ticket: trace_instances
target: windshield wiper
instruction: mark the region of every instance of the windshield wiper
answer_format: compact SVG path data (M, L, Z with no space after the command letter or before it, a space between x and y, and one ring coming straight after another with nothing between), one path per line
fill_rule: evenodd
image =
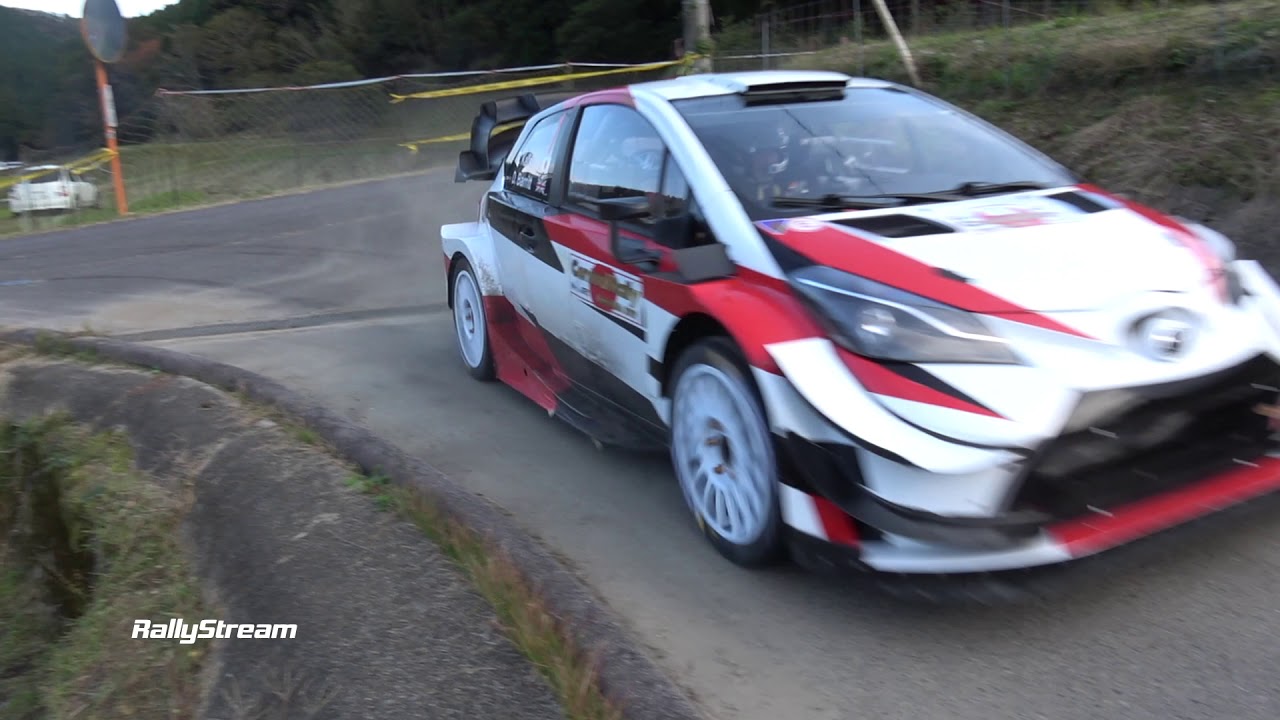
M772 199L771 204L777 207L809 207L831 209L876 209L897 207L917 202L935 202L942 199L931 195L898 194L854 195L827 194L815 197L793 196L779 196Z
M928 194L935 196L950 196L973 197L991 193L1011 192L1023 190L1029 190L1046 189L1048 186L1040 182L1025 180L995 183L976 181L970 181L962 183L952 189Z

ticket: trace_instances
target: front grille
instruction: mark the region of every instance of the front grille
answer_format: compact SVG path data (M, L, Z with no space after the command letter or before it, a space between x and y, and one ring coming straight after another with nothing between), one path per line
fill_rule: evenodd
M1046 445L1030 460L1012 509L1042 511L1060 519L1110 508L1173 489L1236 465L1238 461L1252 461L1272 448L1268 419L1254 410L1257 405L1275 403L1280 385L1280 366L1263 356L1220 373L1184 383L1105 391L1084 396L1064 434Z

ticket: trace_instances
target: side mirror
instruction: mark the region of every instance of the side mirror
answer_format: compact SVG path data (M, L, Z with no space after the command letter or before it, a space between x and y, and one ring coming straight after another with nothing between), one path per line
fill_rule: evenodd
M654 224L654 231L656 239L664 246L672 248L685 248L691 245L694 238L695 225L692 217L686 213L676 217L657 220Z
M657 269L662 254L647 247L643 241L633 238L625 238L619 235L618 223L627 220L637 219L649 215L651 211L648 198L641 196L606 199L602 200L587 200L597 207L600 217L610 225L610 250L614 257L620 261L638 267L647 272L651 272Z
M597 206L602 220L612 223L639 218L649 214L650 210L649 200L645 197L627 197L593 201Z

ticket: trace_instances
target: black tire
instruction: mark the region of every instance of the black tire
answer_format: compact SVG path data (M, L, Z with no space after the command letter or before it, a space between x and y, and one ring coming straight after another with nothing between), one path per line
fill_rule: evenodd
M672 375L672 428L671 461L688 508L704 536L723 557L742 567L759 568L772 565L786 558L778 483L778 467L772 435L761 395L743 355L730 338L712 337L694 343L679 356ZM690 483L698 473L682 469L694 447L722 445L727 449L706 452L723 452L727 458L733 456L733 447L727 438L718 443L697 439L701 432L700 421L689 419L680 408L684 382L694 370L717 383L730 383L738 394L730 411L743 426L742 432L755 455L736 470L732 467L722 471L736 477L743 477L742 466L756 472L762 501L755 520L756 529L740 539L727 538L697 506ZM730 432L722 425L718 430L708 424L707 432ZM719 461L719 469L725 468L733 459Z
M464 256L458 260L449 279L455 341L462 361L468 372L473 378L485 382L493 381L496 377L495 365L489 335L489 319L486 314L478 281L469 262ZM466 328L469 324L475 328L470 340L464 339L468 337ZM480 352L475 352L475 346L466 347L475 340L479 340ZM468 355L479 355L469 360ZM461 287L461 298L458 292Z

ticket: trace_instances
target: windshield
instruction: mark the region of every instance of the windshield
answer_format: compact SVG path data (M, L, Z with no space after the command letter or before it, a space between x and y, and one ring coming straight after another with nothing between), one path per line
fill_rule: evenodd
M848 88L843 99L750 105L738 95L683 100L674 104L698 136L754 220L807 212L777 198L822 198L826 196L865 196L942 193L969 183L1035 183L1054 187L1074 182L1066 170L997 131L943 103L891 88Z
M48 169L32 175L29 177L28 182L36 184L56 182L60 180L60 171L56 169Z

